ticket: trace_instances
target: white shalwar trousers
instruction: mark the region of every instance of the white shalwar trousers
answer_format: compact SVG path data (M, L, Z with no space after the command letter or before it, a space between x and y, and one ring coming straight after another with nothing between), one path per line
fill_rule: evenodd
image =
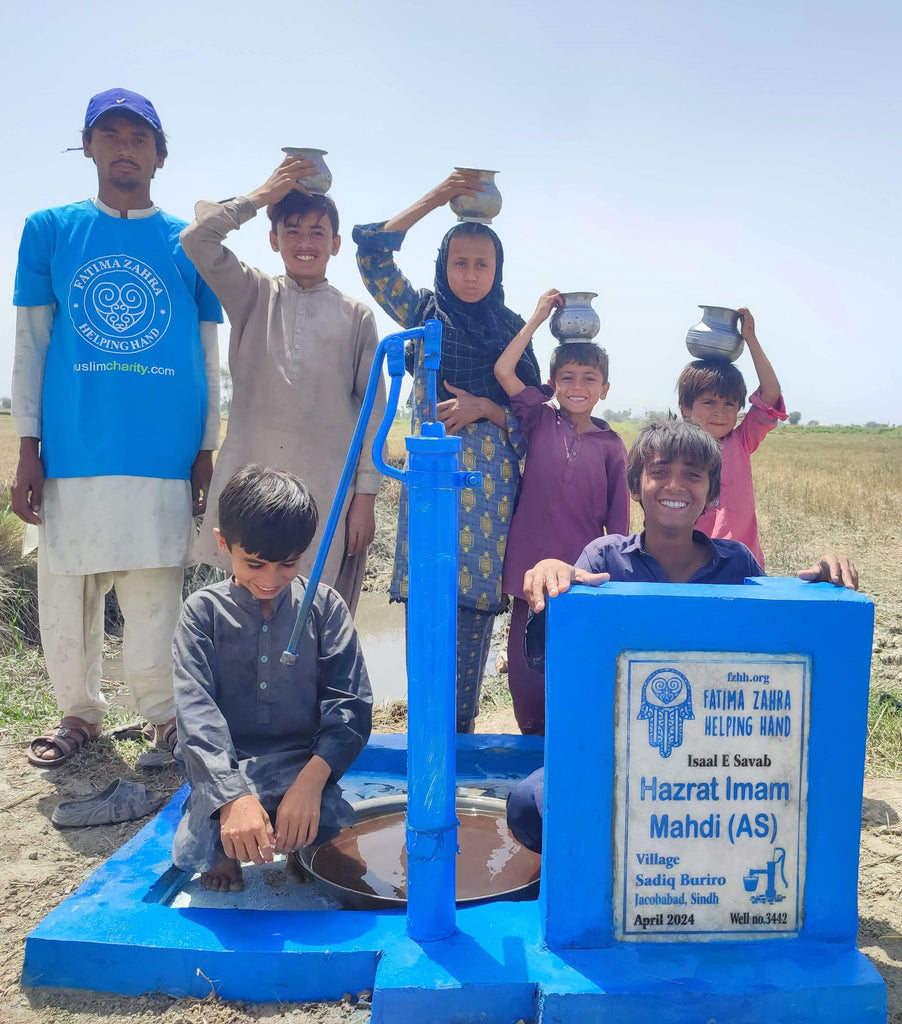
M76 716L91 724L100 724L109 705L101 693L102 653L104 630L104 596L114 587L124 620L123 645L124 676L139 714L154 724L164 724L174 717L172 641L182 602L183 568L179 566L82 575L60 575L49 572L45 544L38 547L38 600L41 638L47 669L62 716Z

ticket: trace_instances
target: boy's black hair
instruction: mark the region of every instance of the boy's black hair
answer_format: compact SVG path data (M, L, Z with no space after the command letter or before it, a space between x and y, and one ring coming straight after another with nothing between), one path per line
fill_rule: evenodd
M656 458L669 462L680 459L703 470L707 470L709 475L708 502L715 500L720 493L721 465L720 445L715 438L692 421L673 419L657 420L650 423L639 432L629 451L627 461L627 481L631 494L641 494L641 472Z
M219 498L219 529L229 549L236 543L247 552L267 562L289 561L304 552L311 543L317 527L318 513L315 501L304 483L293 474L256 465L247 465L236 471L226 484Z
M83 126L82 131L82 137L84 141L90 143L94 129L102 128L103 119L107 116L114 116L121 117L131 123L140 125L150 129L154 137L157 156L165 159L168 155L167 139L164 132L153 127L149 122L129 109L123 108L107 111L98 117L92 126Z
M297 217L301 220L310 213L319 214L321 219L324 215L329 219L334 237L339 235L339 216L336 205L330 197L318 194L307 195L298 191L292 190L277 203L269 207L268 212L273 232L277 232L278 224L287 222L290 218Z
M690 410L698 397L707 392L712 392L722 399L735 400L740 408L744 406L746 399L746 386L742 374L733 363L723 360L695 360L687 365L680 374L677 384L678 399L681 410Z
M606 350L595 342L573 342L559 345L553 350L550 365L550 379L554 382L557 372L564 366L570 363L598 368L601 373L604 383L608 382L609 359Z

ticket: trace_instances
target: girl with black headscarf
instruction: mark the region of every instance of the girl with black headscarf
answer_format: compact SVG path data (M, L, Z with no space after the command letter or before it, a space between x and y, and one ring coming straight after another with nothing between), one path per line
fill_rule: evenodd
M440 319L443 328L437 414L449 433L461 434L463 469L482 472L481 487L460 491L458 525L457 731L472 732L495 615L507 605L501 586L504 552L519 481L519 462L526 451L506 394L494 377L494 363L525 321L505 306L502 283L503 249L495 233L483 224L466 223L455 226L444 237L437 257L434 290L415 289L396 266L393 254L402 245L407 229L458 194L474 195L481 190L476 172L456 171L414 205L384 223L354 227L353 237L358 246L358 265L364 282L379 304L406 330L431 318ZM418 434L427 409L422 340L408 346L407 369L414 376L411 433ZM391 600L407 601L407 503L405 490L401 499ZM540 371L530 343L516 370L524 384L541 385Z

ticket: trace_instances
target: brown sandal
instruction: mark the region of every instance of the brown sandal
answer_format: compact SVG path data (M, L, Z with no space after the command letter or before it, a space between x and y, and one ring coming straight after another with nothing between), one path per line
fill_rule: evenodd
M66 761L82 747L87 743L97 740L99 736L92 733L88 724L71 726L61 724L55 728L48 730L31 741L28 753L28 759L31 764L38 767L53 768L57 767ZM57 756L50 758L41 757L35 747L36 743L42 743L59 751Z

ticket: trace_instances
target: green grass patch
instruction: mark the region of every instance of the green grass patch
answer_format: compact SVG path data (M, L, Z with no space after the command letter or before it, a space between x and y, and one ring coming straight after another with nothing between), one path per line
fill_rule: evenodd
M39 640L38 616L36 586L36 558L33 553L28 556L22 556L22 545L24 524L13 514L8 504L0 513L0 655L20 650L24 644L36 644Z
M508 676L497 674L492 666L488 665L483 679L479 703L480 711L485 712L512 709L512 700L508 685Z
M858 434L866 434L886 436L902 439L902 427L885 425L875 426L843 425L799 425L793 426L781 424L779 428L780 432L798 432L808 434L837 434L841 435Z
M869 704L866 762L866 775L902 778L902 696L886 691L872 692Z
M26 648L16 653L0 655L0 733L5 739L15 741L31 737L38 726L40 731L59 714L53 692L46 674L43 658L38 648Z
M59 722L60 714L40 649L32 646L24 646L18 652L0 655L0 736L6 742L20 742L30 739ZM101 689L111 706L104 720L104 729L111 729L135 720L139 717L129 703L127 691L123 683L104 679ZM109 645L106 653L110 653L116 642Z

